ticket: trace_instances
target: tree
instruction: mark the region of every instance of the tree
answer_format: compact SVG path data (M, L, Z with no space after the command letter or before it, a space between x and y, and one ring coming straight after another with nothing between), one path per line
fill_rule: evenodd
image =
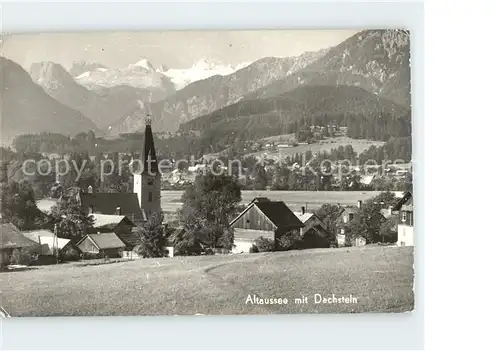
M336 224L337 218L341 215L342 209L340 206L332 204L323 204L316 214L323 222L326 226L326 230L330 233L330 242L334 244L336 243L336 230L337 232Z
M64 238L81 238L87 234L89 230L93 225L94 221L93 217L88 214L77 201L74 196L69 196L68 198L59 200L51 209L50 215L54 224L57 225L58 236Z
M147 221L146 223L139 227L139 242L137 248L137 252L143 257L149 258L158 257L164 257L167 253L165 249L167 245L168 237L162 222L163 219L161 214L153 213Z
M177 252L181 246L185 252L192 245L194 249L202 243L210 248L218 248L231 249L234 241L234 233L229 224L237 209L237 206L241 200L241 189L237 181L233 177L226 175L215 175L210 172L208 174L196 176L195 183L187 187L182 197L183 206L180 210L180 221L185 231L174 243Z
M352 221L348 222L344 228L345 230L345 246L351 246L355 239L359 237L362 237L366 239L367 243L373 241L369 241L369 234L367 226L365 221L363 217L359 216L360 217L355 217Z
M12 223L21 230L31 230L37 228L37 223L45 216L36 206L34 191L29 183L25 181L17 182L11 180L8 184L2 183L0 186L1 207L2 221Z
M397 241L397 220L396 216L391 216L381 223L380 228L380 234L381 242L383 243L388 242L392 243Z
M254 170L254 186L255 190L262 190L266 188L268 182L267 175L265 168L261 165L260 164L256 164Z

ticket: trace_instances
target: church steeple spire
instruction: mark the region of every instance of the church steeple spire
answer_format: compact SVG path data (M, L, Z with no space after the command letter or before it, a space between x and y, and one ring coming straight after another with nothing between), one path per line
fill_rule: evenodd
M138 198L139 204L146 218L149 218L154 212L161 216L161 176L158 165L157 157L155 149L151 124L151 118L148 114L145 119L145 124L144 143L141 157L141 161L143 164L143 169L142 173L134 173L134 193L136 193Z
M145 173L158 174L158 163L154 143L153 135L151 125L151 116L147 115L145 119L144 145L141 160L143 163Z

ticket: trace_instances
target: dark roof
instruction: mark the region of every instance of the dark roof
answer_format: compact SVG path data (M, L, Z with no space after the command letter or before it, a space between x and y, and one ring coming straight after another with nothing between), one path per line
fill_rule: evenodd
M394 210L398 211L402 209L403 205L411 205L411 212L413 209L413 202L412 193L410 192L406 192L403 196L393 208L393 210ZM404 209L407 211L408 211L408 209Z
M115 233L103 233L99 234L89 234L87 235L94 244L100 249L125 248L124 247L126 246Z
M139 242L139 232L140 228L138 227L134 227L131 232L119 233L114 233L123 241L127 248L134 248Z
M259 202L270 202L270 199L266 197L257 197L253 199L252 202L252 203Z
M253 206L256 206L263 212L265 216L269 218L274 225L279 228L300 228L304 226L303 224L292 211L288 208L284 202L280 201L266 201L262 202L255 202Z
M116 209L120 206L121 215L126 216L134 222L140 221L144 220L143 212L139 205L137 194L133 193L83 193L81 196L81 203L84 209L92 208L93 213L98 213L112 215L116 214Z
M39 244L25 237L14 225L10 223L0 224L0 249L30 248L40 248Z
M141 160L143 163L143 173L149 173L148 157L151 156L151 164L150 169L151 173L158 173L158 163L154 143L153 135L151 126L150 122L150 118L148 115L149 123L147 120L144 135L144 141L143 150L141 156Z

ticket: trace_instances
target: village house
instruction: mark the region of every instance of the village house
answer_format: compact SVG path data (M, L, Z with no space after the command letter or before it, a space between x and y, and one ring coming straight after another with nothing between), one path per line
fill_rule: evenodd
M394 206L394 210L399 211L398 223L397 234L398 232L397 246L414 246L414 235L413 226L414 222L413 205L413 198L411 193L407 192L399 202Z
M90 215L92 216L94 222L92 227L87 231L90 234L113 233L117 235L120 240L125 244L125 248L123 250L123 256L129 258L140 258L135 251L134 253L134 248L139 244L139 237L138 228L133 221L126 216L122 215L117 215L95 214L96 213Z
M253 200L237 217L230 222L230 226L235 229L234 242L235 247L232 252L249 252L253 244L258 237L263 237L275 241L275 246L278 239L284 234L293 230L299 231L305 226L290 209L281 201L272 201L267 198L259 197Z
M33 254L39 254L41 250L41 245L25 237L18 229L18 228L11 223L0 224L0 267L3 267L9 265L14 250L27 250Z
M85 258L102 258L106 257L111 258L118 258L123 256L123 252L126 246L115 233L101 233L99 234L88 234L83 238L76 244L77 246L84 255Z
M40 245L40 250L38 258L33 264L51 264L56 263L58 259L64 261L70 261L79 259L81 252L76 245L76 243L69 239L63 238L58 238L52 231L40 229L42 230L25 231L21 233L27 238Z
M327 229L325 224L315 213L307 212L304 206L301 208L301 212L294 212L298 219L303 223L304 227L300 229L301 236L307 248L329 247L330 243L328 239L331 236Z
M346 245L346 228L348 224L355 220L359 219L359 213L361 209L362 205L362 200L358 200L357 207L351 206L343 207L341 212L336 221L337 235L337 243L340 248ZM354 242L350 242L352 246L362 246L366 245L366 239L362 237L355 237Z

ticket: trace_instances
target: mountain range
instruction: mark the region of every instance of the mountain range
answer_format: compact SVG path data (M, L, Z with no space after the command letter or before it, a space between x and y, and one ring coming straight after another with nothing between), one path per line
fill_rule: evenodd
M184 130L191 128L203 132L216 128L231 129L235 126L257 128L256 120L275 131L309 112L300 105L307 102L310 114L327 112L321 103L340 114L362 113L375 114L382 112L395 118L408 112L411 104L410 85L410 46L409 33L401 30L366 30L358 33L336 46L314 52L307 52L295 57L267 57L237 66L226 66L202 60L190 68L173 69L161 64L157 69L146 58L122 68L110 68L95 62L76 61L69 70L54 62L41 62L33 64L27 74L19 65L2 57L2 131L5 136L37 130L31 125L14 123L16 113L22 121L37 120L34 124L42 126L42 130L58 131L69 134L90 129L99 129L109 135L134 132L142 128L145 114L151 113L156 130L174 132L180 127ZM25 89L14 86L17 80Z
M80 112L70 108L48 95L41 86L35 83L27 72L18 64L4 57L0 57L1 113L1 141L7 143L19 134L29 133L50 132L75 135L79 132L98 129L94 123Z
M175 131L179 125L197 117L208 114L244 99L252 100L276 96L302 86L335 86L340 85L357 86L367 91L393 101L406 107L410 107L410 44L408 32L399 30L367 30L358 33L333 48L321 50L317 52L308 52L296 57L280 58L269 57L261 59L227 76L215 76L191 84L166 99L147 106L154 115L156 125L162 130ZM142 108L118 120L111 128L116 133L139 130L146 109Z
M212 145L217 149L224 148L236 142L256 140L270 136L297 132L305 121L312 125L317 124L349 124L348 119L354 120L367 131L362 132L375 139L382 139L386 136L408 136L410 132L410 113L409 109L390 100L376 95L360 87L343 85L335 86L306 85L273 97L251 100L246 99L204 116L192 120L180 126L182 131L197 131L202 145ZM408 127L400 129L400 123Z
M326 49L315 52L307 52L299 56L283 58L268 57L258 60L247 66L227 76L217 75L190 84L164 100L151 104L147 104L144 108L134 111L112 125L112 132L117 133L135 131L141 128L144 114L150 111L153 117L156 128L167 131L176 131L181 123L186 122L196 117L204 115L238 101L249 93L285 77L306 66L326 53Z
M100 128L106 130L110 124L116 120L116 116L119 116L139 107L141 101L150 99L152 93L149 89L136 87L117 83L117 85L103 86L96 85L91 89L85 87L77 82L66 69L57 63L49 62L39 62L31 65L30 70L30 74L34 82L41 86L47 94L67 106L82 113L89 118Z

